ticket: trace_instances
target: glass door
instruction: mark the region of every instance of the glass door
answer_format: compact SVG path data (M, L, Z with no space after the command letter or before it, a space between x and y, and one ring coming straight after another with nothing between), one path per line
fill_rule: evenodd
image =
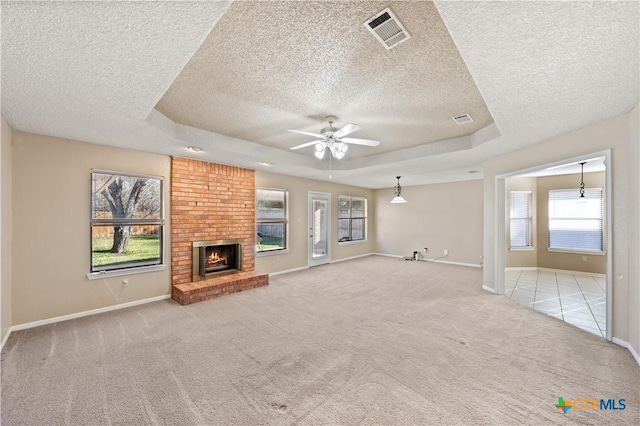
M330 262L330 194L309 192L309 257L308 261L310 267L328 263Z

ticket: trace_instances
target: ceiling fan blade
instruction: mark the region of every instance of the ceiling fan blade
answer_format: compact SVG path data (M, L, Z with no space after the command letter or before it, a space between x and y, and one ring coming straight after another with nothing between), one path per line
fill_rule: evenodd
M323 138L323 135L316 133L309 132L295 129L288 129L288 131L300 134L307 135L319 138Z
M361 145L370 146L374 147L379 145L380 141L371 140L354 138L343 138L339 141L346 143Z
M351 123L346 125L334 133L335 138L341 138L356 131L361 129L361 126Z
M298 145L290 148L292 150L294 150L317 144L317 143L321 143L324 141L320 140L317 140L319 141L314 141Z

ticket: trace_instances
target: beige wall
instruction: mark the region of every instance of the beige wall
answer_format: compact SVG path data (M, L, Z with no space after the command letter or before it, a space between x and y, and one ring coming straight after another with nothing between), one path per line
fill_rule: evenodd
M170 290L170 268L160 271L128 275L129 287L122 289L121 282L124 277L111 277L95 280L87 280L90 258L90 170L94 168L126 173L135 173L161 176L165 178L164 192L165 214L165 264L170 265L170 200L169 193L170 157L19 132L13 132L13 325L20 324L168 294ZM121 291L118 300L113 296Z
M505 180L505 218L505 245L508 249L506 252L506 267L538 267L538 261L537 257L539 244L536 231L538 222L537 219L537 199L536 178L530 177L514 177ZM510 214L510 198L509 196L511 191L532 191L532 250L513 250L509 249L510 243L510 228L509 224Z
M483 276L484 285L489 288L495 288L497 272L496 267L497 242L496 237L496 176L502 175L608 149L612 152L611 168L612 178L612 192L610 196L612 211L613 244L609 249L612 253L613 284L612 300L613 318L611 326L613 337L632 343L639 354L640 325L637 318L640 301L638 297L638 274L636 267L630 268L630 245L637 245L638 241L629 235L630 229L637 229L639 219L632 206L631 199L637 199L638 181L633 171L640 167L640 159L636 156L631 156L632 151L631 146L638 143L637 134L637 105L632 113L600 122L512 153L487 161L483 164L485 177L484 184L485 209L484 224L484 240L485 266ZM631 264L637 265L635 258Z
M629 279L630 283L628 297L630 306L636 306L636 309L630 309L629 318L630 327L628 342L635 348L636 353L640 354L640 109L637 105L630 115L629 124L629 143L631 147L628 159L629 177L631 187L629 192L630 206L629 241L630 239L629 260Z
M566 189L575 187L577 192L580 181L580 174L543 177L537 178L537 214L538 218L537 235L538 246L537 255L538 267L545 268L579 271L601 274L606 274L606 255L551 252L547 250L549 240L548 215L548 191L554 189ZM595 188L599 187L605 189L605 172L584 173L585 188ZM603 207L606 202L607 194L603 191ZM606 232L604 238L606 246ZM604 250L608 250L605 245Z
M371 220L376 212L373 200L373 191L368 189L282 175L260 171L256 171L256 188L270 188L285 189L289 191L289 243L290 249L288 253L277 254L259 255L256 260L256 271L263 273L270 273L306 267L308 263L308 191L331 193L331 260L334 261L371 253L373 252L376 224ZM338 237L337 205L339 195L346 195L366 197L368 201L367 242L338 243Z
M0 342L4 341L4 339L12 325L12 267L11 267L12 226L12 131L7 122L0 115L1 127L0 164L0 237L1 242L0 251Z
M578 188L580 180L580 174L559 175L535 178L531 177L513 177L505 180L505 218L505 247L509 248L510 191L532 190L533 202L533 238L533 250L506 250L505 267L535 267L578 271L602 274L606 274L606 256L602 255L552 252L548 251L548 190L557 189ZM584 176L586 187L596 187L605 188L605 172L587 173Z
M375 251L383 254L409 256L415 251L419 251L420 255L424 257L423 248L428 248L425 258L432 259L440 257L442 261L479 265L482 261L483 185L481 180L403 187L402 194L408 203L390 204L393 194L392 188L375 190L375 216L376 238ZM449 251L448 257L443 257L445 248Z

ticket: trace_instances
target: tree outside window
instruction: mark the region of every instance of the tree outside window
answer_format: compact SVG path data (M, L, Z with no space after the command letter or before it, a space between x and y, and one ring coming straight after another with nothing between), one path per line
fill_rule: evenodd
M164 222L162 204L162 178L126 175L109 172L93 171L91 175L91 259L90 272L98 272L162 264L162 239Z

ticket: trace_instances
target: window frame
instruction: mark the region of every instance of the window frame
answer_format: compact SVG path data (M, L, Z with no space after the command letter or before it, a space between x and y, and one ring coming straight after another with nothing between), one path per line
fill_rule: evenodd
M164 177L152 175L129 173L98 169L91 169L89 176L90 195L89 222L89 272L86 278L93 279L100 278L105 276L126 275L161 270L166 268L164 252L165 210ZM94 176L99 174L138 179L147 179L156 181L159 186L158 196L159 218L94 218L95 204L94 195ZM95 266L93 256L94 250L93 229L105 226L109 227L122 226L158 226L158 258L154 260L106 265L107 266Z
M578 189L551 189L548 193L548 236L547 251L551 252L570 253L582 254L601 255L605 255L605 220L604 189L601 187L594 187L590 188L585 188L586 199L590 199L589 194L593 191L599 191L600 211L600 217L570 218L559 218L551 214L552 199L551 192L563 192L569 194L578 194ZM600 249L556 247L551 247L551 220L600 220ZM579 199L579 195L575 195L576 203Z
M534 237L533 228L533 217L534 213L533 192L532 190L514 190L509 193L510 200L509 223L509 251L529 251L534 250L533 235ZM523 220L527 222L528 226L528 245L517 246L513 246L512 234L513 222L515 220L521 221ZM513 217L513 202L514 200L513 193L521 194L528 193L529 213L528 217Z
M289 240L290 236L289 227L289 192L287 189L266 187L257 187L256 192L256 256L263 257L261 256L275 255L290 252L290 244ZM260 218L259 210L258 193L260 191L273 191L282 192L284 195L284 205L283 210L284 214L284 218ZM266 250L260 250L260 241L258 241L258 228L260 224L283 224L283 228L284 236L283 241L284 247Z
M338 225L337 230L338 244L341 245L354 244L367 242L368 238L368 201L366 197L362 196L338 195L338 201L337 205L338 210L337 215ZM363 238L353 240L353 220L363 220ZM352 199L357 199L363 201L363 216L359 217L353 217ZM348 240L341 240L340 233L340 220L348 220L349 226L349 232ZM340 217L340 204L343 199L348 199L349 205L349 217Z

